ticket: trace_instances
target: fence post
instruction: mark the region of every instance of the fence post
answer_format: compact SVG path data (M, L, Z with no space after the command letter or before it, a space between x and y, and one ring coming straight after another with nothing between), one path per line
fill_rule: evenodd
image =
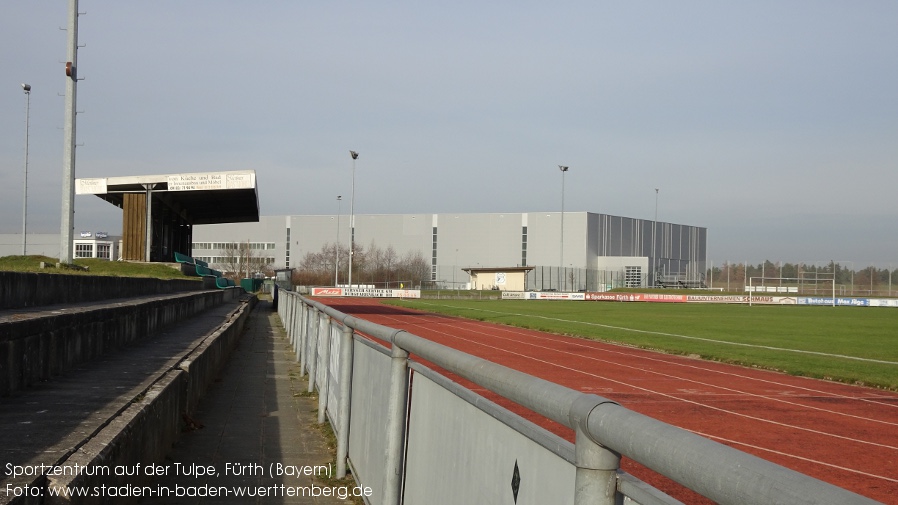
M302 376L302 362L300 359L302 356L303 330L306 323L306 304L302 302L302 298L297 298L296 301L297 308L296 309L297 313L296 318L296 338L294 343L293 341L293 348L296 352L296 362L299 363L299 375Z
M615 505L619 503L617 499L617 472L620 466L620 455L592 440L588 434L588 418L594 409L603 403L616 403L594 395L583 394L574 401L570 408L569 417L571 425L575 430L575 505Z
M346 476L347 470L348 446L349 431L351 410L352 372L354 354L353 350L354 340L353 336L354 332L352 328L344 324L340 335L341 341L339 361L340 365L338 416L336 457L336 479L342 479Z
M391 350L391 375L387 419L387 441L386 448L383 504L388 505L400 505L401 490L403 471L404 439L408 398L408 387L409 383L408 368L408 352L393 343Z
M318 419L318 424L323 424L326 419L326 411L328 399L329 382L330 347L331 334L333 325L331 317L325 314L323 324L324 331L322 337L323 339L320 359L323 370L323 381L319 384Z
M294 296L291 304L293 307L293 323L291 327L291 344L295 352L299 338L299 331L301 316L300 308L301 304L299 297Z
M286 314L287 316L285 320L283 320L284 326L288 337L288 341L291 345L293 342L293 335L294 313L294 309L293 305L295 300L292 296L288 298L285 298L284 302L286 302Z
M575 479L575 505L617 505L617 470L620 465L620 456L612 451L593 441L578 426L575 437L576 472Z
M317 351L320 328L320 310L313 306L312 326L310 330L308 345L309 344L307 364L309 374L308 385L308 392L313 393L316 380L317 364Z
M308 352L307 348L309 337L310 327L312 316L312 307L304 302L303 303L304 322L301 335L300 350L300 376L304 375L306 371L308 358Z
M278 316L282 319L280 320L284 320L285 312L283 307L278 303L277 303L280 296L278 292L278 288L275 284L273 294L273 299L274 309L278 314Z

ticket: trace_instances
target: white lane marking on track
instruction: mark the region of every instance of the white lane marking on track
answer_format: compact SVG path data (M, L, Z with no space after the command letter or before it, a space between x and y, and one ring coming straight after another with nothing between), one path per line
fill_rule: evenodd
M457 336L446 332L437 331L435 332L449 337L473 343L478 345L546 364L626 386L638 390L717 411L727 414L787 428L839 439L862 444L894 450L898 450L898 447L849 437L798 426L736 412L669 394L634 385L614 379L571 367L519 353L495 346L488 345L482 342ZM394 317L381 315L382 318L397 319Z
M517 344L523 344L552 351L588 359L595 361L608 363L646 373L667 377L734 393L740 396L746 396L764 399L794 406L833 414L886 425L898 426L898 423L817 407L766 395L752 393L719 385L704 382L675 375L652 370L648 370L636 366L600 358L552 348L502 337L475 330L467 330L513 342ZM552 340L538 335L528 335L534 338ZM676 364L678 363L662 360L656 360L666 364ZM635 357L625 353L619 352L622 356ZM589 349L596 349L589 346L580 346ZM707 369L695 367L699 370L707 371ZM846 395L845 399L855 399ZM570 344L579 345L575 341ZM645 359L653 360L653 358L645 357ZM522 333L512 332L518 334Z
M877 397L884 399L894 399L894 397L886 395L873 395L873 398L855 397L840 394L791 384L787 384L738 374L689 365L681 363L662 360L655 358L645 358L648 359L654 359L663 363L675 364L679 366L690 367L700 370L739 377L750 380L763 382L775 385L789 387L840 398L872 403L880 406L892 408L898 408L898 403L887 403L878 401ZM434 314L435 317L449 319L470 321L472 324L477 322L460 317L438 314ZM612 342L605 342L586 339L579 339L597 345L604 345L621 346ZM516 328L512 326L504 325L500 323L493 323L500 327ZM590 347L582 343L576 343L581 346ZM502 314L509 314L507 313L496 312ZM549 339L548 337L540 337L542 338ZM698 338L696 337L685 337L688 338ZM520 330L526 330L522 328L518 328ZM536 330L530 330L529 331L536 332ZM629 355L621 352L620 354Z
M898 479L869 473L854 469L832 464L779 451L742 442L732 440L717 436L708 434L693 430L686 430L700 436L750 448L800 460L825 466L870 477L898 483Z
M748 392L686 378L675 375L645 369L619 362L590 356L585 356L571 352L538 345L495 335L496 334L477 331L478 333L493 336L519 344L524 343L531 346L549 349L559 352L639 370L639 371L673 378L723 390L805 408L883 424L898 426L898 423L823 408L790 401L780 398ZM660 359L648 356L639 356L621 351L602 349L602 352L611 352L626 357L659 362L665 364L691 368L701 371L718 373L744 379L754 380L784 387L809 391L840 399L864 401L875 405L896 408L898 404L891 404L865 398L861 398L776 382L692 365L678 362ZM562 342L556 338L514 330L510 327L498 326L497 330L516 335L552 342ZM586 349L595 350L599 348L568 337L563 343ZM449 320L456 321L476 327L480 326L475 322L449 318ZM437 324L448 325L439 321ZM595 344L612 345L602 343Z
M624 331L703 341L721 344L790 352L839 358L892 365L898 365L898 362L853 356L820 352L743 343L662 332L622 327L617 326L552 317L529 314L513 313L482 309L436 304L425 302L419 302L423 304L469 310L485 312L509 316L527 317L593 326Z

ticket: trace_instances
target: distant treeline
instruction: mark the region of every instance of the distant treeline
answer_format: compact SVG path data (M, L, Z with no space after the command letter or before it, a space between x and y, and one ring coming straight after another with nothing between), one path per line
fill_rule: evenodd
M407 288L420 285L430 279L431 266L420 251L410 252L400 256L391 245L383 249L372 242L368 247L356 243L352 263L352 281L354 285L361 284L398 287L401 283ZM294 284L303 285L334 285L335 273L338 285L348 284L349 248L343 244L327 243L319 251L305 254L293 275ZM335 263L340 264L335 269Z

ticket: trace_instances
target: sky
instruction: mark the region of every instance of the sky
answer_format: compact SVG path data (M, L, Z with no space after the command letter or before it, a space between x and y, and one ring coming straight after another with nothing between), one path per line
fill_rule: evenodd
M553 212L563 210L654 219L708 228L709 261L850 261L858 265L898 265L898 3L891 0L837 1L636 1L509 2L213 0L135 2L80 0L78 74L76 178L255 169L262 215L331 214L347 211L353 179L349 150L356 150L355 214ZM61 210L67 1L38 1L6 3L0 21L0 233L21 233L27 101L20 83L31 84L28 171L28 232L59 233ZM121 210L94 196L77 196L75 230L121 232ZM570 167L563 177L557 165Z

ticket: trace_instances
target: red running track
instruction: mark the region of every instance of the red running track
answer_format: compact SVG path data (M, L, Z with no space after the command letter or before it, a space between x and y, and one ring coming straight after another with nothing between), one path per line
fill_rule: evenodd
M401 329L465 352L577 390L609 398L633 410L792 469L886 503L898 504L898 393L798 377L587 340L387 306L370 299L318 299L339 310L379 324ZM657 474L625 459L623 469L686 503L709 502ZM519 407L512 410L572 441L572 432ZM473 385L473 389L484 395L483 389Z

